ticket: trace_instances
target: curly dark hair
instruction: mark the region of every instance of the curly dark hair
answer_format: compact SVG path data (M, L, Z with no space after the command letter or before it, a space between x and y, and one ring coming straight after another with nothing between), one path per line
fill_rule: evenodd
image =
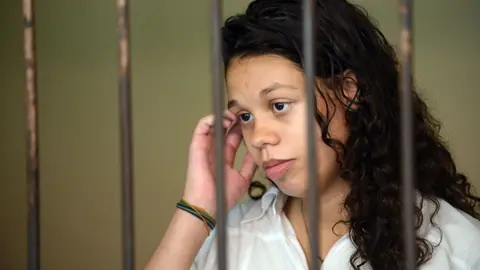
M329 136L328 129L330 111L323 115L317 112L316 119L322 130L323 141L337 151L341 165L342 178L350 184L350 191L343 203L349 214L348 220L342 221L350 227L351 238L358 250L350 257L350 264L357 270L367 262L375 269L405 269L405 256L403 246L400 151L400 141L399 68L394 49L370 18L365 10L344 0L316 0L314 21L316 60L315 66L317 77L322 78L338 96L344 91L338 91L348 78L344 78L345 71L351 71L357 76L358 96L346 104L346 121L351 135L344 145ZM250 3L245 13L229 17L222 28L224 65L227 70L231 58L270 54L280 55L303 67L302 44L302 0L257 0ZM435 215L439 207L439 198L478 219L480 215L477 208L480 204L480 198L474 196L466 176L457 172L452 156L439 135L440 125L428 111L426 103L413 91L415 162L414 170L415 186L422 198L436 203ZM426 239L417 238L417 265L421 265L431 258L433 246ZM415 210L417 226L423 222L422 210L417 206Z

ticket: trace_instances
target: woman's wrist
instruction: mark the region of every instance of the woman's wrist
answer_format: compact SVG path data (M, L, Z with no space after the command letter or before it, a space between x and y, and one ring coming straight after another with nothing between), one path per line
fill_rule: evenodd
M210 217L215 218L216 212L216 206L215 202L211 203L205 201L207 200L191 197L193 196L183 196L181 200L183 200L189 204L196 207L196 208L201 209L209 215Z
M216 224L216 220L204 209L185 200L186 199L181 199L176 205L177 208L186 212L190 214L203 222L208 233L210 233L214 228Z
M209 230L206 229L204 222L193 215L183 210L177 208L173 218L175 224L177 224L180 228L184 229L187 234L195 235L195 238L203 240L209 235Z

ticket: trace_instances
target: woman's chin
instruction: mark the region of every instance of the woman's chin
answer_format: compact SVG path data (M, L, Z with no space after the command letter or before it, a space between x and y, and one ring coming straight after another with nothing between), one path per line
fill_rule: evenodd
M308 188L303 181L297 177L291 177L291 176L287 174L277 179L271 179L272 182L277 186L280 191L288 196L295 197L303 197L306 192Z

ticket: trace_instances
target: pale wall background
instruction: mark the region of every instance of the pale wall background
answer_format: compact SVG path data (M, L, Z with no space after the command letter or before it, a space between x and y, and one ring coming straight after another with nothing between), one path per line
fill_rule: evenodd
M42 268L50 270L121 269L120 226L120 204L117 91L116 80L116 37L114 1L83 0L79 1L37 0L38 31L41 185L41 252ZM176 0L172 1L132 1L133 91L135 150L135 214L137 262L138 270L146 262L161 238L183 187L188 141L197 119L211 110L209 62L209 1ZM478 116L478 64L480 60L480 33L479 29L480 1L422 0L415 3L415 72L418 84L427 96L434 112L445 124L444 134L450 143L461 170L467 173L476 184L480 187L480 152ZM21 1L1 0L0 6L0 269L26 269L26 230L24 108ZM396 43L398 34L397 0L356 0L367 7L391 40ZM242 9L248 1L225 0L225 15Z

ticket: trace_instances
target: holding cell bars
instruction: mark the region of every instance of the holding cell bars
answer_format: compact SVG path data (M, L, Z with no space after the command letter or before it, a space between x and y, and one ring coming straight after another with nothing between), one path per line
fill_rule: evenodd
M27 250L28 270L35 270L40 269L40 244L39 211L39 181L38 126L38 111L37 96L38 92L37 81L37 68L35 24L36 26L34 0L23 0L24 39L25 76L27 119L27 189L28 220L27 227L28 231L27 236Z
M121 143L120 147L121 153L121 189L122 211L121 215L122 221L123 270L133 270L135 267L134 229L133 194L133 152L131 98L131 86L130 31L129 0L116 0L117 16L118 59L118 77L119 95L120 133Z
M213 113L215 115L214 134L223 134L223 114L224 108L223 104L224 100L224 90L222 60L222 37L221 33L222 11L222 1L218 0L211 0L211 24L212 28L211 49L211 63L212 81L213 85L212 89ZM226 221L227 215L224 181L225 183L225 171L222 163L225 158L224 151L224 146L225 140L223 136L215 136L214 146L217 163L214 174L216 181L216 195L217 223L218 265L220 269L227 269L228 260L226 250L228 244L226 236Z
M413 137L414 137L413 123L412 88L412 53L413 49L412 44L413 34L412 29L412 22L413 0L401 0L400 7L402 23L402 27L400 39L400 47L402 67L401 72L401 81L399 82L401 94L401 114L402 146L401 159L403 191L403 219L405 248L407 269L416 269L416 254L414 208L415 199L414 194L414 147Z
M316 140L314 128L315 122L316 104L315 99L316 82L315 61L316 56L314 43L315 39L315 1L309 0L303 0L303 38L304 64L306 83L305 87L307 103L306 109L307 129L307 134L308 170L308 182L309 186L308 191L309 205L310 237L309 241L311 250L311 269L319 269L320 265L317 259L319 253L318 212L318 182L316 170L317 165L316 150L317 150L315 140Z
M124 269L134 269L133 198L133 188L131 97L130 60L128 0L117 0L119 64L119 86L122 145L122 209L123 247ZM29 269L39 269L38 194L38 137L37 133L36 80L35 28L33 0L23 0L23 7L25 22L25 55L27 80L28 110L29 156L28 154L29 220L28 225L29 233L28 252ZM309 166L310 228L316 228L318 210L316 206L317 196L317 188L311 188L316 186L315 167L316 162L314 132L314 115L315 65L313 11L315 1L303 0L304 27L303 31L305 62L305 70L307 81L306 90L308 98L307 115L307 133ZM413 202L412 191L412 136L410 87L411 43L410 21L411 1L403 1L401 10L404 17L404 28L402 32L402 50L404 62L402 76L403 101L402 105L404 149L403 157L405 194L405 224L413 224L413 213L409 202ZM218 134L222 132L223 92L223 77L221 65L221 35L220 30L222 15L221 10L222 6L220 0L212 0L212 63L214 112L216 116L215 129ZM217 199L218 219L217 227L218 235L218 256L220 269L226 269L227 260L226 249L225 219L226 215L224 196L224 173L223 166L216 166ZM413 269L413 255L414 247L412 226L405 226L408 237L405 238L408 257L409 267ZM313 229L310 236L312 255L312 268L317 269L319 265L314 254L318 254L318 234L317 229ZM216 136L215 141L217 161L223 160L223 151L224 141L222 136Z
M128 0L117 0L119 51L119 79L122 145L122 209L123 247L124 269L134 269L133 207L132 188L133 184L132 145L130 60ZM39 269L38 200L38 165L36 90L35 26L33 0L24 0L23 5L25 21L25 54L27 82L28 107L29 156L28 154L29 218L28 226L29 230L28 244L29 256L29 269ZM402 82L403 96L402 119L403 141L405 152L403 156L405 195L404 194L405 208L406 247L409 267L413 269L414 256L413 227L406 224L413 224L413 212L409 202L413 202L412 191L412 135L410 85L411 46L410 21L411 1L403 1L401 10L404 15L404 28L402 32L402 50L404 63ZM307 115L308 129L309 184L310 209L310 227L316 228L318 210L316 206L317 196L315 171L316 162L313 129L315 108L314 110L315 58L313 43L314 37L313 14L314 5L312 0L304 0L304 28L303 37L304 41L305 67L307 82L306 88L308 97ZM222 131L221 117L223 110L223 78L221 64L221 0L212 0L212 61L214 112L216 116L215 129L218 135ZM225 227L224 174L223 166L216 166L218 222L217 226L218 236L218 256L220 269L226 269L227 260ZM314 229L311 234L312 268L317 270L319 266L315 254L318 254L318 231ZM216 152L219 161L223 160L223 136L217 136L215 140Z

